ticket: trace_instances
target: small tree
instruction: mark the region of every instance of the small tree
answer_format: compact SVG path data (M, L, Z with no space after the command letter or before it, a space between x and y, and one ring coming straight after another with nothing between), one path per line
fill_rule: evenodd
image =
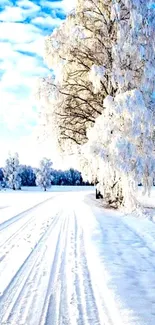
M7 160L6 161L6 165L4 169L4 176L6 183L9 187L10 188L14 190L21 189L21 182L20 171L19 158L18 153L14 153L16 154L9 154L9 156Z
M52 163L50 159L44 158L43 158L40 163L40 168L36 175L36 184L37 186L41 186L46 192L47 188L51 187L52 176L51 175L51 169Z

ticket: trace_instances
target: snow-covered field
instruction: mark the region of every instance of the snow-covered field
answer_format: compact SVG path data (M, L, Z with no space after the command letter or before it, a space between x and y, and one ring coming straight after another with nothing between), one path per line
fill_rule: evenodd
M102 203L94 199L94 189L90 187L53 187L50 191L45 193L35 189L27 189L17 192L0 192L0 325L127 325L155 325L155 224L148 219L137 218L130 216L126 216L116 211L103 209ZM155 207L155 190L151 198L143 197L139 194L139 198L148 209Z
M38 187L23 187L21 191L16 191L8 190L10 189L0 191L0 223L4 222L4 221L21 213L25 212L35 206L40 205L40 203L45 201L49 199L50 198L55 196L57 192L62 193L67 191L68 192L73 191L73 190L77 192L80 191L86 191L95 189L93 187L81 186L71 187L73 186L53 186L46 192L45 192L41 189Z

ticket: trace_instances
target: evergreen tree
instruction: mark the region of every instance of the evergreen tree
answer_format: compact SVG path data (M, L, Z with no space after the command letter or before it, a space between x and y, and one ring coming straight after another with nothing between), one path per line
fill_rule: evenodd
M36 182L36 177L35 173L36 173L34 169L30 166L22 165L21 168L21 172L20 174L21 178L22 186L34 186L36 185L35 180Z

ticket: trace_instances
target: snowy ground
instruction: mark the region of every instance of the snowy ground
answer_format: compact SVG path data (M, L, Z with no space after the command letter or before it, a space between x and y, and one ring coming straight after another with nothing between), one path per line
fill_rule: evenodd
M94 199L94 193L92 188L61 188L55 187L51 192L43 193L39 191L0 192L0 325L144 325L155 325L155 224L147 219L137 219L131 216L125 216L112 210L104 210L101 203ZM152 193L152 199L143 198L144 205L148 208L148 204L155 207L155 193Z

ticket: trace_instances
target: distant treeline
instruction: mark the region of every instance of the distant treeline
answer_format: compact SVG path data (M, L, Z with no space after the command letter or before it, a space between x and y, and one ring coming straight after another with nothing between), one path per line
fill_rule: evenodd
M51 168L51 185L73 185L71 186L78 185L89 185L89 183L83 181L82 177L80 172L71 168L68 170L63 171L61 170L56 170ZM36 186L36 176L39 170L39 168L33 168L30 166L23 165L19 165L19 169L18 174L20 176L21 180L21 186ZM5 170L4 168L0 168L0 181L1 187L8 187L7 185L7 181L5 175Z

